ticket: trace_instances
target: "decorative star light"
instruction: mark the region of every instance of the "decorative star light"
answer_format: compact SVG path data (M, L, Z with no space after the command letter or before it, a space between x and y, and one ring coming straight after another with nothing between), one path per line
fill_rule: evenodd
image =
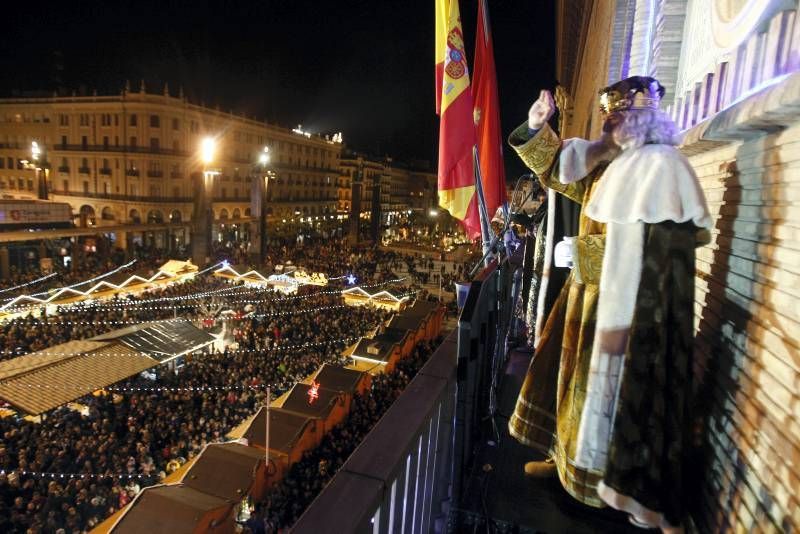
M311 386L307 393L309 398L308 403L312 404L318 400L319 396L319 391L320 384L313 380Z
M353 274L348 274L346 278L347 280L347 284L349 285L353 285L356 283L357 279L357 277Z
M223 268L225 268L229 266L228 260L223 260L222 264Z

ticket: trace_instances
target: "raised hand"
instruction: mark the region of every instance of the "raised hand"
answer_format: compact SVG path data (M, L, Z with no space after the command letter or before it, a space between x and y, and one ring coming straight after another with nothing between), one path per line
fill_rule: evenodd
M531 129L537 130L543 127L546 122L551 118L555 111L556 107L552 94L546 90L541 90L539 97L532 105L529 111L528 126Z

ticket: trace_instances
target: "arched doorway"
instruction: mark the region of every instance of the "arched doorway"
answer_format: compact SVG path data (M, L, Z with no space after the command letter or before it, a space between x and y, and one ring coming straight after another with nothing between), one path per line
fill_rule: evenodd
M170 222L173 223L178 223L182 222L182 215L180 211L178 210L173 210L170 215Z
M164 218L162 212L158 210L149 210L147 217L147 224L160 224L164 222Z
M137 209L131 209L129 213L129 221L132 223L137 224L141 224L141 216Z
M80 226L84 227L96 224L96 216L95 211L93 207L89 205L84 205L79 208Z

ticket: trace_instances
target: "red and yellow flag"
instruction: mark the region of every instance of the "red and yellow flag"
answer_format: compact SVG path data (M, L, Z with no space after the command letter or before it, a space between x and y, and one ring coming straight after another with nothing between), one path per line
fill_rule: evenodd
M489 217L493 217L498 207L506 201L505 175L502 148L503 144L500 121L498 91L493 46L488 9L486 0L479 0L475 50L474 73L472 88L474 104L474 117L484 199Z
M473 119L473 107L458 0L436 0L436 35L437 111L440 115L438 182L439 205L462 223L468 236L473 239L481 235L473 162L473 148L475 144L475 129Z

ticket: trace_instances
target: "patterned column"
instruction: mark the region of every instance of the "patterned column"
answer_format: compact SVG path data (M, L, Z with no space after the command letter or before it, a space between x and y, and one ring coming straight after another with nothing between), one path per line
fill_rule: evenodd
M672 102L675 97L677 77L682 45L688 0L658 0L658 12L655 19L655 30L652 45L652 62L650 70L653 76L657 78L666 89L665 103Z
M652 44L655 31L655 22L659 0L636 0L630 51L630 63L629 76L642 75L648 75L651 73L652 55Z

